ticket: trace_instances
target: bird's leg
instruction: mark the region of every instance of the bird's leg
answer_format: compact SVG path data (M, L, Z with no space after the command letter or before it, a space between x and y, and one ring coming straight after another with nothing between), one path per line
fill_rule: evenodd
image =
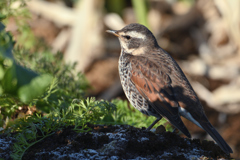
M162 119L162 116L158 117L147 129L148 130L150 130L158 121Z

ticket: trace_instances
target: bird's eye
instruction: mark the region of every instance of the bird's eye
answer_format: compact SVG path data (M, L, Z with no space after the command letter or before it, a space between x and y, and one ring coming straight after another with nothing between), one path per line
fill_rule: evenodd
M127 39L127 40L131 39L131 37L127 35L123 37Z

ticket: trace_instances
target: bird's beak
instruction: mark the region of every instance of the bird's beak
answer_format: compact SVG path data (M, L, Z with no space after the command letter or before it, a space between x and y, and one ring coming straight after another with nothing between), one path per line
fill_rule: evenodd
M106 30L106 32L114 35L118 37L119 37L119 33L118 35L117 30Z

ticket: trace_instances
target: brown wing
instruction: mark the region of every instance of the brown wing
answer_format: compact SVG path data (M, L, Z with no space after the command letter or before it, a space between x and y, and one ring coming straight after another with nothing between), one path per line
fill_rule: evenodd
M132 56L131 59L131 68L132 66L131 80L136 87L140 94L149 101L150 104L154 109L157 113L163 116L169 120L172 124L188 137L192 137L191 136L187 129L184 125L178 113L178 104L174 97L174 94L173 89L171 85L172 81L168 74L166 74L164 70L165 68L156 64L151 61L146 57L138 56Z

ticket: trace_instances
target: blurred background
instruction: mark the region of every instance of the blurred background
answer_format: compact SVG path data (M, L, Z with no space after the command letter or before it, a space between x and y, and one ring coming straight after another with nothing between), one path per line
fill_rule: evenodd
M190 81L194 89L199 97L209 119L227 142L234 150L233 157L240 157L240 63L240 0L234 0L130 0L27 0L23 6L23 1L16 1L11 4L11 8L17 9L24 8L24 13L28 16L20 16L16 15L8 17L5 21L6 30L11 32L18 46L22 46L31 50L37 45L33 37L37 37L39 42L50 48L52 54L56 56L58 52L62 53L65 63L73 63L77 62L75 69L83 73L92 88L87 90L87 96L93 96L99 99L109 100L116 99L126 99L121 86L118 73L118 60L120 52L120 45L117 38L106 33L105 30L110 29L118 30L131 23L139 23L148 27L156 37L159 45L169 53L178 63ZM184 119L184 123L193 135L194 138L210 138L205 132L192 123Z

